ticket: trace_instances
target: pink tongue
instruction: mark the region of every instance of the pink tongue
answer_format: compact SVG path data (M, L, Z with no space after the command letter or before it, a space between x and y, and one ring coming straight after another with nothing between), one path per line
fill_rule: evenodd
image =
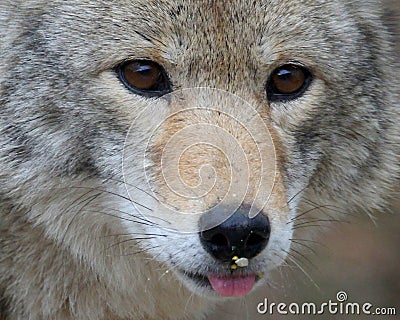
M255 275L251 276L230 276L226 277L218 276L208 276L209 282L210 280L211 285L216 292L222 296L227 297L242 297L247 295L253 288L255 284Z

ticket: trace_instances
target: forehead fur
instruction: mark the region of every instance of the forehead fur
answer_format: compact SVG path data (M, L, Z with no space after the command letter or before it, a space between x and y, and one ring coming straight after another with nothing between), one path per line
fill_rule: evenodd
M228 1L158 1L87 1L72 4L64 1L20 1L21 12L17 13L15 2L5 1L1 6L12 5L15 16L26 31L37 33L31 45L42 46L51 59L68 59L75 72L97 72L113 66L117 63L129 58L148 58L156 61L180 75L180 80L175 86L208 85L225 86L228 81L233 86L240 86L237 82L255 81L256 69L261 78L281 60L295 60L319 70L330 65L330 54L335 53L339 63L348 64L357 45L357 40L364 40L349 19L348 15L360 15L353 9L357 6L337 1L248 1L242 0ZM24 10L28 10L30 17L26 20ZM342 25L337 21L346 21Z

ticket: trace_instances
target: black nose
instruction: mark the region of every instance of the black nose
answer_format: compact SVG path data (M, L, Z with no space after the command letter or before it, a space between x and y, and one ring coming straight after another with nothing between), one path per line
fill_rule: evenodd
M224 261L231 261L233 256L250 259L258 255L266 246L268 242L271 230L269 220L266 216L260 213L254 218L248 218L249 207L241 208L220 225L207 230L207 225L218 219L218 212L213 212L203 215L200 220L200 226L204 231L200 232L200 239L203 246L209 253L219 260Z

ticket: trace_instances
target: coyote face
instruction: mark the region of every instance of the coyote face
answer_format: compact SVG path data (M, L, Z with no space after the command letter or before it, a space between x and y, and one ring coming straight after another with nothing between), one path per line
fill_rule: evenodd
M297 224L312 218L316 223L327 214L341 215L357 209L369 210L382 207L399 172L398 77L389 36L382 22L378 5L340 1L181 1L99 1L6 1L0 3L0 72L1 139L0 160L2 175L0 225L0 253L8 259L0 261L0 289L4 288L5 313L12 319L23 319L28 314L34 319L61 319L150 318L177 319L189 311L199 317L204 313L205 298L237 297L247 295L270 270L282 264L289 253ZM198 297L186 303L192 291Z

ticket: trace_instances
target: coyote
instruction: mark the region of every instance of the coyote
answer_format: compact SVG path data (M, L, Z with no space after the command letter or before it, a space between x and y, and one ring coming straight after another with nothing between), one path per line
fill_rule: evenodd
M399 180L400 130L399 70L390 29L384 24L380 1L271 0L197 1L169 0L105 1L101 0L0 0L0 175L0 319L5 320L75 320L205 319L218 303L247 295L267 282L269 272L283 263L290 252L291 239L312 237L308 228L296 228L296 222L327 219L326 214L342 217L356 210L382 210Z

